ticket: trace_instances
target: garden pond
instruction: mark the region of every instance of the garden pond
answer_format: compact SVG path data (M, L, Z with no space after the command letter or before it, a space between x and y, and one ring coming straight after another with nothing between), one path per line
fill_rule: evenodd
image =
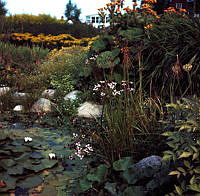
M64 129L45 128L37 125L29 126L25 125L22 123L17 123L11 124L7 122L1 122L0 135L0 195L3 196L44 196L71 195L73 194L69 191L73 189L75 179L76 179L86 172L91 160L86 156L85 158L81 158L75 155L76 152L74 148L76 142L74 136L71 131ZM49 156L50 152L56 155L56 159L51 159ZM24 137L30 137L33 141L26 142Z

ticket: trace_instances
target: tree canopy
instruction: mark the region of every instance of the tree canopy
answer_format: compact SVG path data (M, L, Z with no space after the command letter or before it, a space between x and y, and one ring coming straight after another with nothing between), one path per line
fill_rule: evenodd
M6 3L4 1L0 0L0 15L5 15L7 13L7 9L5 7Z
M78 9L76 4L74 4L70 1L72 0L69 0L69 1L66 6L65 12L65 16L67 19L68 20L72 20L74 22L80 22L80 19L79 18L81 13L81 9Z

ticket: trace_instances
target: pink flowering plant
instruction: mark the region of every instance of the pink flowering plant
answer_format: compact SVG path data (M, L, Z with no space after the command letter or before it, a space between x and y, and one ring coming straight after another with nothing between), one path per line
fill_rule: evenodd
M86 157L90 156L93 152L93 148L90 141L89 142L85 134L81 134L73 133L72 140L73 141L72 146L71 146L74 152L73 154L68 157L71 160L78 158L81 160Z
M121 83L119 83L112 81L100 81L94 86L93 90L93 94L101 98L101 102L104 104L107 103L112 100L116 100L120 98L123 98L129 94L134 93L135 91L133 87L133 82L129 82L129 81L122 80Z

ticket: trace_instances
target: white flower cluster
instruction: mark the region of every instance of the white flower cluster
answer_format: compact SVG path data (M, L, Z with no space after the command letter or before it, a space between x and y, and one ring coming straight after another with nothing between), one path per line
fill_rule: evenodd
M115 82L109 82L109 83L104 81L100 81L97 85L94 86L93 91L96 91L105 90L106 88L109 89L116 91L116 88L115 90L117 83ZM103 97L107 95L106 94L105 92L101 92L101 94L99 94Z
M100 96L103 97L105 97L107 94L115 96L117 95L121 95L121 93L126 92L124 91L129 92L134 91L134 88L130 87L133 85L133 82L121 81L121 86L120 84L118 85L121 90L117 90L117 83L112 81L112 82L101 81L96 85L95 85L93 89L94 93L93 94L97 93L95 92L100 92Z
M90 61L95 61L98 56L99 55L95 55L93 56L92 56L88 59L86 59L85 64L88 65L90 64Z
M75 133L73 133L73 138L78 138L79 135ZM84 139L86 137L83 133L83 135L80 135L80 137Z
M31 142L32 140L32 138L30 137L25 137L24 140L26 142Z
M81 146L80 142L75 143L76 146L75 151L75 155L77 156L82 160L83 159L85 155L90 154L93 150L93 149L90 144L88 144L82 147Z
M79 157L82 160L83 159L85 155L90 154L93 150L93 149L90 144L84 145L85 146L81 145L81 143L80 142L76 142L75 145L75 155ZM73 133L73 138L77 140L78 139L82 139L86 138L86 135L82 134L78 135L77 133ZM74 158L72 154L71 156L67 157L71 160Z

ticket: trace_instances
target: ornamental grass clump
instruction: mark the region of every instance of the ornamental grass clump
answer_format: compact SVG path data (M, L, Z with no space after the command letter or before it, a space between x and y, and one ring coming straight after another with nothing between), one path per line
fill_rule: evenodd
M39 64L43 62L46 58L49 51L48 49L45 49L37 47L33 47L33 48L22 46L18 47L14 45L2 42L0 42L0 75L0 83L10 87L17 88L18 92L23 90L28 91L31 89L40 88L42 83L38 80L34 79L38 74L37 70L39 66Z
M110 162L120 159L121 157L133 155L133 156L138 157L137 153L140 145L145 145L150 142L147 140L150 139L152 135L157 136L159 128L158 119L162 117L163 113L162 107L159 99L146 99L146 101L140 102L140 96L137 91L132 87L133 83L128 81L123 81L120 83L103 81L99 81L101 82L95 86L93 90L95 94L101 95L101 100L104 105L103 110L103 118L101 124L102 128L102 132L93 132L92 134L96 141L101 147L100 153Z

